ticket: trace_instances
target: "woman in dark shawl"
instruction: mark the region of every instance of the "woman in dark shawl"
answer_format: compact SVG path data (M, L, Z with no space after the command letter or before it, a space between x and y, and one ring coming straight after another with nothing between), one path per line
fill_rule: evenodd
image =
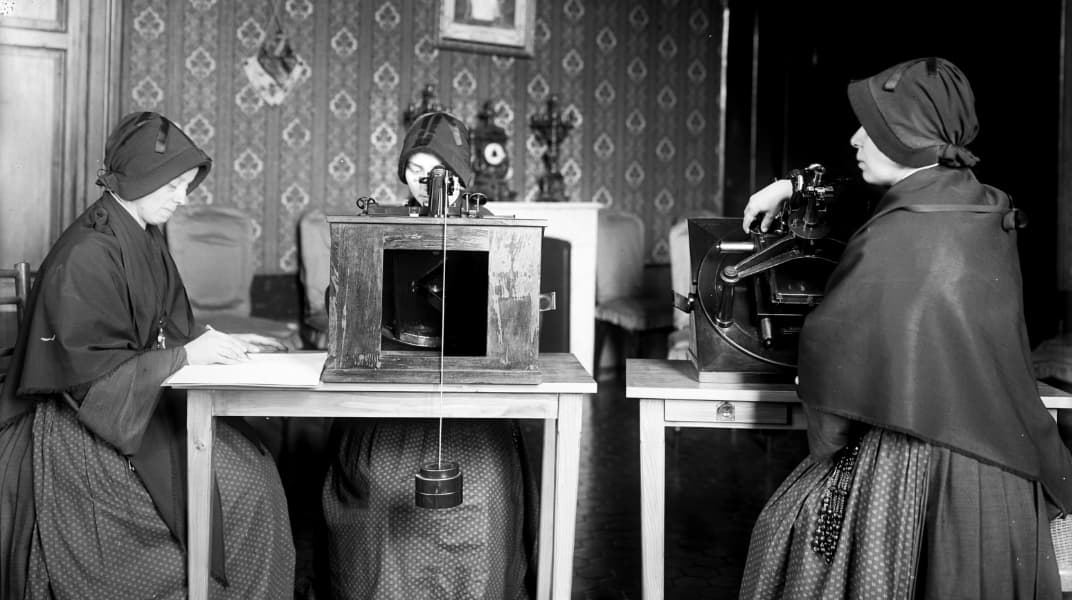
M212 162L175 124L158 114L146 112L124 116L107 141L104 166L97 182L105 191L61 236L40 266L27 306L12 364L0 395L0 594L6 598L184 598L186 594L185 408L183 395L160 387L163 380L185 364L230 363L247 359L246 353L264 345L279 346L265 337L196 330L184 288L160 229L208 173ZM222 421L216 429L214 524L211 595L215 598L292 598L294 555L285 499L274 463L262 448Z
M1061 598L1049 521L1072 507L1072 460L1038 395L1029 357L1015 233L1019 219L1006 193L978 182L970 168L979 160L965 147L978 133L972 89L963 73L947 60L930 58L905 62L848 86L849 101L861 125L851 139L864 181L888 188L868 221L855 232L829 281L823 303L807 317L801 334L798 393L807 410L810 453L770 498L754 528L740 594L742 598L873 598L980 599ZM763 229L793 186L781 180L754 194L744 212L745 228L764 212Z

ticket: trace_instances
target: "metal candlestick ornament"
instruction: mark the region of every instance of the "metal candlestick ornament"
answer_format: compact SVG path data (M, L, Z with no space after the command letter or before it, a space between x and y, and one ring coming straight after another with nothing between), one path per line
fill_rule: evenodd
M539 192L537 201L559 202L566 201L564 177L560 172L558 162L561 145L577 123L575 117L572 113L563 114L559 109L557 96L552 94L547 101L545 113L530 116L530 128L535 132L537 139L547 147L543 158L545 173L538 178Z
M403 122L404 126L407 130L418 117L426 113L443 111L445 107L436 99L435 86L429 82L421 91L421 100L420 104L410 103L403 113Z

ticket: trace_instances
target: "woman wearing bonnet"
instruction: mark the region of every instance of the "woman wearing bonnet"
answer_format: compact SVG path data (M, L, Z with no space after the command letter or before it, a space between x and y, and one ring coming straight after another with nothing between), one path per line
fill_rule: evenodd
M195 326L186 293L160 229L209 173L211 161L175 123L153 112L125 115L107 140L103 168L98 180L105 192L59 237L40 267L30 295L11 366L0 394L0 591L4 598L181 598L186 596L185 396L161 386L162 381L185 364L237 363L264 347L282 349L278 342L253 334L229 334ZM214 598L293 598L294 553L286 502L274 462L243 422L221 419L216 428L210 595Z
M1049 523L1072 507L1072 460L1038 395L1025 325L1016 237L1020 220L1007 194L977 181L971 168L979 159L966 147L978 133L973 93L965 74L941 57L906 61L848 86L849 101L861 125L851 139L864 181L887 190L868 221L856 231L828 282L824 301L807 317L801 333L798 392L807 414L810 453L773 495L754 526L740 598L1060 598L1060 586ZM793 187L783 179L753 194L744 212L746 230L758 217L764 230Z

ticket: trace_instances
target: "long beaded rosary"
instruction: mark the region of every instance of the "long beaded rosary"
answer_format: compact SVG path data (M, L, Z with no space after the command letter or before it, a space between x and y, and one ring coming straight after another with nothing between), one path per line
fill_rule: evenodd
M830 482L821 499L817 525L810 544L813 551L822 555L827 563L832 563L839 541L848 497L852 484L861 443L858 439L838 452Z

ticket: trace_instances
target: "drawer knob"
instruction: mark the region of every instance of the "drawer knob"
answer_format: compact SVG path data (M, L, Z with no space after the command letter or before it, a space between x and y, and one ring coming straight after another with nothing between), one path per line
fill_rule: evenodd
M724 421L731 422L735 421L735 407L733 403L728 401L723 401L716 407L716 419L719 421Z

